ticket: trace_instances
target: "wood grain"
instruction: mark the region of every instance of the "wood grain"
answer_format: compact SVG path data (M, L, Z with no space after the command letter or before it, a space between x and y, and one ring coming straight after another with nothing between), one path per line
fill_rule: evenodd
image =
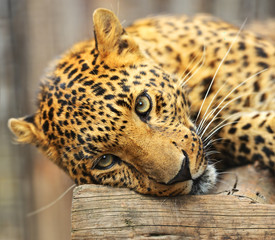
M141 195L127 189L120 189L94 185L83 185L75 188L73 196L72 211L72 240L89 239L127 239L131 238L138 239L218 239L275 239L275 205L269 204L261 204L257 203L251 198L238 193L235 195L218 194L199 196L182 196L170 198L163 198ZM245 184L239 183L239 185L245 186Z

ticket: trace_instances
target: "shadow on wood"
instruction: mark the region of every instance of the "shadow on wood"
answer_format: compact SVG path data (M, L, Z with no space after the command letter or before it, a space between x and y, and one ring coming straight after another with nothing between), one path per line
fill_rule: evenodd
M249 184L245 182L239 182L239 188L234 189L239 192L226 191L222 194L218 194L199 196L182 196L169 198L165 197L161 198L141 195L127 189L120 189L94 185L84 185L76 187L74 191L72 210L72 240L87 239L121 239L125 238L144 239L211 239L215 238L222 239L272 239L275 235L275 205L257 203L257 194L254 196L246 196L240 193L241 191L245 192L245 187L249 188ZM255 171L253 166L243 167L249 175ZM261 188L261 194L270 193L270 188L265 192L265 188ZM231 172L242 174L242 170L234 170ZM226 195L229 193L237 195ZM263 174L260 170L259 175ZM251 179L255 179L254 175Z

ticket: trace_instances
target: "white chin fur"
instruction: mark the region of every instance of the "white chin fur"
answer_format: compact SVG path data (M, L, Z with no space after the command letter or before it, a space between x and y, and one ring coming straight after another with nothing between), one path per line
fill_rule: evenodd
M205 194L207 193L214 188L216 184L217 174L216 170L213 165L208 165L205 170L205 171L198 179L194 180L193 179L193 184L191 192L191 194L199 195L201 194Z

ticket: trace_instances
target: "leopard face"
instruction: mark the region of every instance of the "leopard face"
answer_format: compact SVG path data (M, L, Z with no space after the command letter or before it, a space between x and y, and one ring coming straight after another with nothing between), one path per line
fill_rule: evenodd
M140 193L162 196L167 196L192 193L197 194L208 192L215 185L216 179L216 172L205 156L205 151L201 138L196 132L196 128L190 117L190 106L187 94L181 84L180 80L170 75L153 62L140 48L134 39L123 29L115 15L107 10L99 9L94 14L95 40L83 42L76 45L53 64L52 70L43 79L39 96L38 110L34 115L19 119L10 120L10 127L17 136L19 142L33 143L40 149L54 162L67 172L77 184L91 183L130 188Z

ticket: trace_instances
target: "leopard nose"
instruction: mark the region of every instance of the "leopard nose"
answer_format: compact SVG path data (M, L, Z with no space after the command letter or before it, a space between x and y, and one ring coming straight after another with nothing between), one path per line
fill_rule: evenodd
M173 184L179 182L187 181L192 179L189 166L189 159L185 151L182 150L184 156L182 162L181 168L175 177L166 184Z

